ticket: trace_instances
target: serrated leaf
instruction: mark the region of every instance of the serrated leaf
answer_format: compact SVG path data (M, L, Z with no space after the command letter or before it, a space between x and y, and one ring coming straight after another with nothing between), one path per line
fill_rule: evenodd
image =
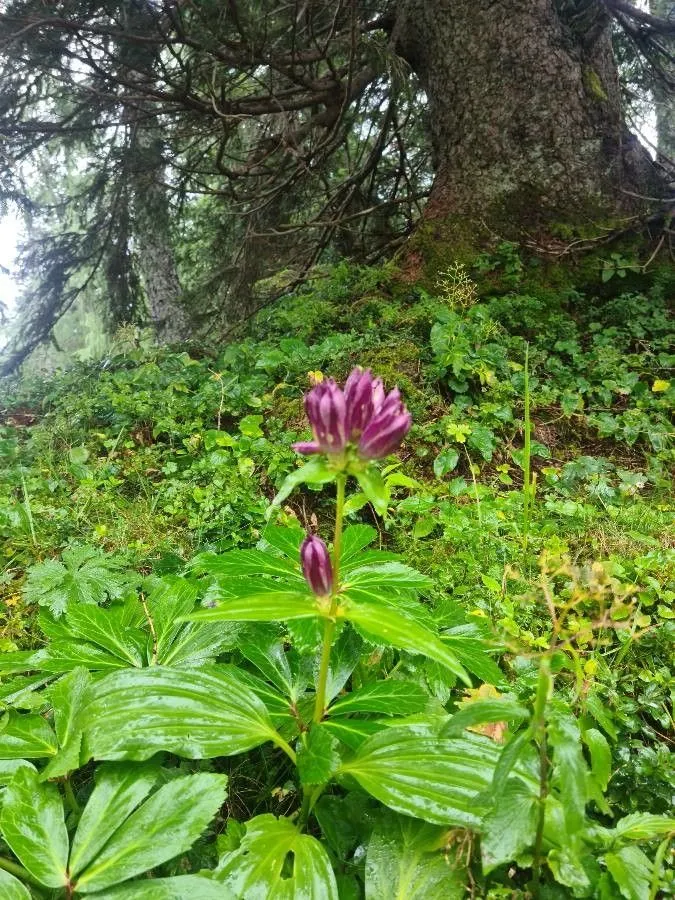
M644 852L635 846L626 846L615 852L606 853L604 859L606 865L625 900L650 900L650 891L653 868L651 862Z
M340 757L337 751L337 741L323 725L314 723L300 742L297 755L297 763L298 771L302 785L318 785L328 782L340 764Z
M442 739L420 732L413 727L398 727L381 731L365 741L352 759L342 763L338 773L353 776L365 790L385 805L401 813L438 824L459 826L477 829L486 810L479 801L479 796L489 786L499 753L499 747L488 740L472 736L455 739Z
M329 709L329 715L343 715L358 712L378 713L386 715L404 716L423 711L427 705L429 698L423 688L414 682L408 681L387 680L370 683L340 698Z
M92 546L75 546L63 552L61 561L50 560L30 566L24 592L27 602L47 606L56 617L62 615L69 605L99 603L107 598L114 599L122 595L134 579L125 570L124 563L119 559Z
M496 800L494 807L484 818L482 824L481 849L483 872L487 874L500 865L516 860L518 856L534 844L537 827L539 803L537 794L533 788L512 777Z
M466 894L466 873L456 860L451 860L444 851L444 844L447 837L446 829L405 817L390 815L375 828L368 844L365 872L365 900L461 900Z
M31 895L27 888L16 878L4 870L0 869L0 896L5 900L31 900Z
M374 642L395 647L411 653L424 655L443 665L468 685L472 686L469 677L453 652L446 647L437 635L416 621L385 605L361 602L349 602L347 597L338 611L338 615L354 623L374 639Z
M90 893L112 887L187 851L207 827L226 799L227 776L210 773L200 773L174 779L163 786L122 822L95 858L77 879L76 890L81 893Z
M82 763L91 758L106 760L146 760L159 751L167 751L186 758L204 759L237 754L270 740L278 739L265 706L258 697L229 671L221 671L216 666L195 670L158 667L119 671L106 676L95 684L83 712L84 732Z
M120 825L147 796L160 777L160 765L155 762L141 764L109 763L101 765L96 772L96 785L84 809L72 842L69 865L71 877L77 876L91 863Z
M23 715L10 710L0 721L0 759L35 759L48 758L54 756L59 748L55 733L48 723L41 716L34 714Z
M285 818L278 819L271 815L260 815L246 823L246 833L238 849L224 855L216 871L216 878L230 888L236 897L245 897L249 900L266 900L270 898L301 898L305 900L338 900L337 886L329 857L320 843L312 836L300 833L292 822ZM292 874L286 875L284 864L289 853L293 855Z
M17 772L11 783L5 789L0 817L0 830L5 841L24 867L43 885L50 888L63 888L67 883L68 836L65 825L63 805L56 785L40 783L37 771L22 767Z

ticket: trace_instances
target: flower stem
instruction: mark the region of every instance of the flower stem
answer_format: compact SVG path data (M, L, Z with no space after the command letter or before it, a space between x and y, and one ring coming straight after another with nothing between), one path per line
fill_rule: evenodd
M318 677L313 721L317 723L321 721L323 717L326 703L326 688L333 640L336 626L335 617L339 587L340 562L342 542L346 476L342 474L336 478L337 489L335 523L332 558L333 586L329 615L325 622L321 657Z
M538 815L533 858L533 884L536 896L539 890L543 838L545 822L546 803L548 792L548 760L546 718L546 710L552 687L550 658L547 653L540 661L539 677L534 707L533 726L539 742L539 794Z

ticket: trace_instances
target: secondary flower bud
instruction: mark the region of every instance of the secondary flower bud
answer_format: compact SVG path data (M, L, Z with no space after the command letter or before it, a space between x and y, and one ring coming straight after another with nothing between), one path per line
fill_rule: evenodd
M305 454L318 453L337 454L343 451L347 443L346 404L343 392L332 379L317 383L305 397L305 409L315 438L314 442L303 442L293 445L297 451Z
M379 410L369 421L362 434L358 445L359 455L365 459L377 459L385 457L394 451L399 445L412 424L412 417L401 400L399 390L395 387L386 397Z
M331 562L327 547L322 539L314 535L308 535L301 545L300 554L303 573L308 585L315 595L322 597L330 595L333 585L333 575Z

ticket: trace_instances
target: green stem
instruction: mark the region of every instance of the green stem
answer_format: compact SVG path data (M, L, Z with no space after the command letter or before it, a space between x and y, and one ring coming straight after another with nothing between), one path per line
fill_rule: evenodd
M325 622L322 649L317 685L315 705L313 721L317 723L321 721L324 714L326 702L326 688L333 640L336 626L335 617L338 601L340 566L345 495L346 476L342 474L337 476L336 482L337 487L335 523L332 560L333 578L333 586L329 614Z
M66 802L70 810L78 822L82 814L82 810L75 796L70 778L66 777L63 782L64 792Z
M551 681L550 658L546 654L541 660L534 708L533 725L534 732L539 744L539 803L537 827L535 837L533 861L533 881L534 895L538 896L540 880L542 847L545 822L546 802L548 794L548 764L546 718L546 709L551 690Z
M0 856L0 868L13 875L21 881L31 885L31 887L40 890L40 896L44 896L41 891L42 887L39 881L32 876L31 873L22 866L4 857Z
M272 739L275 744L286 753L294 764L296 763L296 753L289 744L277 732Z

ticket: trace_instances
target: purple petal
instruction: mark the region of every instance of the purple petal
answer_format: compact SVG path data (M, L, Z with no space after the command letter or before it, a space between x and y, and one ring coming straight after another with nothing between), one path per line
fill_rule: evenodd
M364 432L359 443L359 452L362 457L369 459L376 459L385 457L396 449L411 426L412 418L409 412L403 407L404 411L392 416L381 417L380 415L373 419Z
M313 441L314 442L301 442L295 443L291 446L296 452L307 455L314 454L321 452L321 448L317 442Z

